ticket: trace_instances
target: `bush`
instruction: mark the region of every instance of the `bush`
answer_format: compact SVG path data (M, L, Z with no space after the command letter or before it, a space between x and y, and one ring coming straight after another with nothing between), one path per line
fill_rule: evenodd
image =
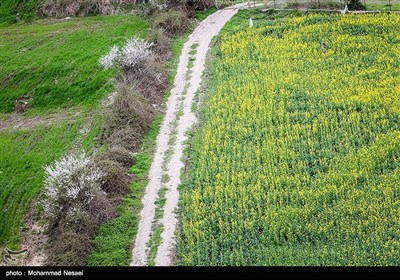
M154 43L155 47L155 49L164 61L165 60L169 59L172 53L171 50L171 38L165 34L162 30L158 29L150 29L149 33L150 31L149 37L150 41Z
M104 192L102 192L94 198L89 206L89 210L88 210L91 218L93 219L98 223L109 220L117 216L117 213ZM109 178L109 175L104 178Z
M62 221L73 223L79 222L82 218L86 216L86 212L93 198L98 195L101 189L99 184L100 180L104 175L101 170L91 164L91 159L84 154L76 155L71 155L65 156L51 165L45 167L45 172L46 176L43 193L44 197L41 202L45 216L49 221L51 226L56 225Z
M125 71L124 75L119 79L122 83L130 86L145 97L149 104L160 104L162 99L162 95L168 87L168 73L164 64L160 57L154 55L149 57L144 67L142 67L140 72L132 70L130 71Z
M139 38L133 37L120 49L115 46L112 47L109 53L100 58L99 62L102 66L107 68L117 64L124 70L120 79L121 84L130 85L148 99L151 104L159 104L161 101L161 96L168 86L168 73L162 59L158 56L150 49L153 44ZM162 36L162 31L159 31L159 36Z
M102 153L97 154L95 159L97 162L105 160L111 160L116 162L120 164L122 167L129 168L135 163L135 161L131 152L124 148L120 146L114 146Z
M114 45L108 53L100 58L99 62L103 67L108 68L112 66L116 63L125 70L128 71L132 69L135 70L140 70L143 66L144 63L152 54L151 48L152 44L142 39L135 37L130 38L126 43L121 49Z
M103 160L97 163L106 175L102 179L101 188L108 194L112 196L121 195L125 195L129 192L129 188L130 178L128 174L126 169L116 162L111 160Z
M42 5L40 10L42 15L52 17L78 16L92 15L99 14L114 14L114 9L112 3L108 0L46 0Z
M160 11L159 7L156 5L142 3L142 4L137 5L136 8L138 8L143 16L146 17L150 17L154 15L156 13Z
M140 132L137 128L133 128L127 125L125 126L121 126L119 130L117 130L113 131L110 135L108 135L106 139L107 143L111 146L119 146L130 151L135 151L141 142L141 138L144 134L146 132Z
M160 29L165 32L168 36L172 37L180 35L187 31L190 25L190 21L187 16L185 12L181 10L171 10L169 11L156 13L153 17L152 24L152 28Z
M149 125L152 120L153 110L152 108L141 94L135 91L127 85L119 83L117 86L117 92L112 103L105 109L105 115L104 126L106 137L110 136L114 133L121 131L128 126L135 129L134 135L143 135L147 130Z
M341 9L342 7L341 3L340 2L336 2L333 0L322 0L318 1L314 0L314 1L307 2L305 5L306 8L311 9Z
M147 42L144 40L134 37L128 41L123 47L118 56L120 65L125 69L140 69L146 61L152 54L151 48L152 44Z
M291 9L297 9L301 7L301 4L297 2L288 2L287 4L286 2L286 7L284 8Z
M196 10L204 10L215 6L215 1L205 0L186 0L187 6L192 7Z
M54 234L50 237L51 241L47 247L47 254L46 265L55 266L63 265L64 266L81 266L85 265L85 257L90 251L93 245L93 241L92 240L94 236L95 228L92 224L92 226L87 226L84 228L84 232L68 229L58 232L58 234Z
M84 265L84 258L91 249L94 236L99 224L116 216L117 214L107 197L105 192L101 188L105 182L109 182L109 178L114 175L114 171L109 168L102 167L103 171L93 163L91 158L82 153L78 155L71 155L65 156L51 165L45 167L45 171L46 175L41 203L43 206L43 214L49 223L49 243L46 248L47 252L47 265Z
M117 46L114 45L109 52L109 53L101 57L99 61L100 65L106 68L109 68L113 66L118 59L119 54L119 50Z
M348 9L351 10L364 10L367 8L359 1L361 0L349 0L348 2L347 0Z

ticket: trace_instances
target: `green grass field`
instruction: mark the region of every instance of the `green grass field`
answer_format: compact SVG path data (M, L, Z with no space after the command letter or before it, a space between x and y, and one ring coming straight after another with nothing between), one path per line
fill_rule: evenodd
M41 20L28 24L16 24L0 28L0 120L6 122L16 97L27 96L31 98L30 107L24 114L25 119L35 116L46 118L48 112L58 113L61 117L56 123L43 125L23 130L9 129L0 133L0 245L17 245L20 240L20 230L24 228L22 221L30 201L40 192L43 183L44 167L72 149L84 149L88 151L94 146L101 129L101 118L98 112L100 100L112 90L113 84L109 81L116 76L116 70L104 70L98 66L98 61L101 56L107 53L113 44L122 45L125 40L134 35L145 37L147 33L147 23L136 17L126 15L118 16L75 18L69 21L57 20ZM71 117L68 112L80 112L79 117ZM62 118L65 111L65 120Z
M105 70L98 65L98 61L101 56L107 53L113 44L122 44L126 39L134 34L144 38L147 31L145 22L133 16L97 16L82 18L74 18L70 20L39 20L32 24L19 24L0 28L0 85L0 113L10 113L13 109L15 99L22 96L30 100L28 105L35 111L44 112L48 110L77 105L89 107L110 91L113 85L108 81L116 75L114 70Z
M27 20L29 21L35 18L37 6L40 0L26 0L22 1L16 0L2 0L0 3L0 26L4 25L8 25L14 23L18 21L18 19L23 20ZM18 17L17 15L18 12Z
M88 135L82 133L81 130L88 122L88 116L84 116L75 120L63 121L56 125L46 126L40 126L31 130L22 130L14 132L4 132L0 133L0 182L1 189L0 196L0 203L1 207L0 216L0 244L8 243L12 246L16 245L20 240L19 231L26 226L21 222L23 219L30 201L40 192L43 183L44 175L44 166L59 158L61 155L70 150L78 143L84 147L89 151L94 144L94 138L100 131L100 122L94 123Z

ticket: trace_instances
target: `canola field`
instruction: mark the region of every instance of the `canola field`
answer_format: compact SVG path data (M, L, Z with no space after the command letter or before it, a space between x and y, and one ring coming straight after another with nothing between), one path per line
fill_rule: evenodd
M181 188L181 229L178 245L178 258L183 265L400 265L400 14L344 15L314 14L259 21L257 25L226 33L220 39L211 73L209 91L202 105L199 131L193 136L190 168L187 181Z

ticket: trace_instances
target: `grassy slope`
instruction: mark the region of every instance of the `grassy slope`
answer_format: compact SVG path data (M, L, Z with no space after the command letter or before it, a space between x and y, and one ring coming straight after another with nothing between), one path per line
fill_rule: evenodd
M137 177L131 185L131 193L119 207L118 210L119 216L116 218L101 225L95 241L95 246L91 255L87 258L88 265L95 266L117 266L128 265L131 258L131 251L139 220L139 213L142 207L141 199L143 195L143 191L147 184L147 179L148 173L153 157L156 138L158 134L163 117L160 112L156 117L151 126L149 131L144 139L139 151L135 156L136 163L129 171ZM170 84L172 86L182 47L187 38L187 34L179 37L172 42L172 57L168 63L169 79ZM169 96L168 92L164 97L164 104Z
M251 11L241 11L224 29L224 34L236 34L232 30L242 29L243 34L232 37L224 37L221 45L214 49L216 57L210 75L210 90L204 104L200 128L194 137L190 177L183 187L182 203L183 219L178 255L182 265L399 265L399 183L400 133L398 104L394 101L398 95L398 31L395 26L383 27L384 18L373 20L375 24L365 25L355 17L354 23L341 24L335 33L329 28L341 19L321 16L295 22L288 19L265 20L265 14L253 16L257 30L244 36ZM318 54L321 37L326 41L329 49L324 55ZM377 40L385 52L374 51L373 43ZM321 29L317 27L327 21L332 22Z
M33 109L26 113L31 114L42 114L48 110L80 103L86 107L81 114L81 118L30 130L0 133L0 244L14 244L19 242L19 227L30 200L41 190L43 176L43 167L67 152L84 137L79 131L88 124L88 119L92 119L90 129L81 147L88 150L94 145L94 141L100 132L101 120L96 112L101 97L111 89L111 85L105 87L106 81L115 75L115 71L106 71L97 66L98 58L107 52L113 44L121 44L132 35L145 36L147 32L147 26L144 21L132 16L103 16L73 19L73 21L43 20L30 24L19 24L0 28L0 40L1 62L0 74L2 82L0 88L1 112L6 112L10 110L12 96L20 95L30 92L34 97ZM20 51L33 46L37 47L31 51L22 52ZM5 84L3 78L8 76L14 77ZM67 99L68 95L74 100L69 105ZM3 120L8 115L3 114Z
M135 34L143 37L146 33L146 23L138 18L130 16L97 16L84 18L75 18L71 20L41 20L31 24L19 24L0 28L0 79L0 113L10 112L13 108L15 98L22 96L27 96L32 98L30 106L40 112L55 108L76 105L90 106L111 90L112 86L108 80L115 75L115 71L102 69L98 64L99 58L108 52L112 44L121 44L127 38Z
M26 0L22 1L18 0L0 0L0 25L6 25L14 23L19 19L26 20L31 20L35 17L36 11L37 6L40 0ZM19 14L17 17L17 12Z
M0 243L8 243L12 246L19 242L19 227L25 228L20 224L26 212L27 207L32 198L40 192L42 185L44 173L43 166L50 163L72 148L75 143L83 141L83 145L87 150L94 145L94 135L98 134L100 130L99 122L93 127L87 137L79 131L87 121L86 117L72 122L65 121L49 127L41 126L33 130L25 130L14 132L4 132L0 134L0 184L1 188L0 197L1 212L0 213Z

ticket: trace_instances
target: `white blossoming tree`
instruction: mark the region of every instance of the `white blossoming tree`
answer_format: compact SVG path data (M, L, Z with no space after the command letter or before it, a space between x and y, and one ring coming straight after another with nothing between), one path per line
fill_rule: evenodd
M146 60L150 58L153 53L152 52L151 48L153 44L146 41L136 37L134 37L126 41L128 42L120 49L114 45L109 52L109 53L101 57L99 61L100 65L106 68L110 68L116 63L125 69L139 69Z
M52 224L61 219L71 222L77 222L81 216L86 213L90 203L93 199L101 190L100 185L100 181L103 175L99 168L92 164L90 158L83 153L76 155L68 155L63 157L54 163L45 167L46 178L45 179L42 203L45 216L49 219Z

